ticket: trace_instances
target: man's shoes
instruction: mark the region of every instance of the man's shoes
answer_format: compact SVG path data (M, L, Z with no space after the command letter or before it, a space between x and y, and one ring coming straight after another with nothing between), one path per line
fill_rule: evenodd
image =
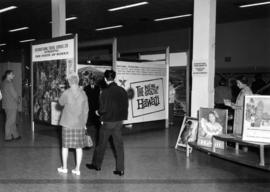
M13 140L11 139L6 139L3 141L7 142L11 142Z
M120 171L117 170L113 171L113 174L117 175L122 176L124 175L124 171Z
M20 140L21 138L21 136L17 136L19 137L14 138L14 140Z
M86 167L91 170L101 171L100 170L102 169L100 168L99 168L92 164L86 164Z

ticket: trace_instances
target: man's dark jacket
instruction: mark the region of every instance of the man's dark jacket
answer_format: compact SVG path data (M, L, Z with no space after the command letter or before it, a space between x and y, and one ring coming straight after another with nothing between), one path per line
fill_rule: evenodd
M128 97L127 92L123 88L119 86L114 82L112 82L107 88L103 89L102 90L100 97L100 105L99 112L101 116L101 121L108 122L112 122L126 120L128 115Z
M88 98L88 103L89 107L88 118L87 125L99 125L100 123L99 117L96 114L96 110L100 109L99 108L99 100L100 90L98 86L93 86L95 87L91 88L91 85L89 85L85 87L84 90Z

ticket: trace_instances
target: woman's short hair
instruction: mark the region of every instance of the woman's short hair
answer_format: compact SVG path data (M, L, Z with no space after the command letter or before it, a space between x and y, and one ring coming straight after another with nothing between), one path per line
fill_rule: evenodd
M13 73L13 70L6 70L4 76L3 74L2 80L5 80L9 74Z
M74 84L78 85L79 83L79 78L77 74L72 74L68 76L67 79L70 85L73 84Z
M237 79L236 80L240 81L242 83L247 85L248 83L248 78L244 76L239 76L235 78Z

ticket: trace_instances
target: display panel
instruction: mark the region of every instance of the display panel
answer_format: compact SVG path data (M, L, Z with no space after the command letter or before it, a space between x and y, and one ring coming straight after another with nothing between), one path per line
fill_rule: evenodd
M77 63L76 58L77 53L76 44L76 36L68 36L66 37L62 37L40 42L36 42L32 44L31 48L32 58L32 80L33 84L32 89L32 121L37 122L41 122L48 123L54 125L58 125L61 113L58 108L57 102L62 93L68 86L66 79L67 76L73 73L76 73L76 67Z
M270 143L270 96L252 95L248 96L245 96L244 110L243 135L243 140L248 141L261 142L265 142Z

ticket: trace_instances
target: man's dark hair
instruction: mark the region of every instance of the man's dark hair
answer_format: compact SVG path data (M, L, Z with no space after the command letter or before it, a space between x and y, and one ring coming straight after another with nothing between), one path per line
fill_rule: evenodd
M114 80L116 75L115 71L111 70L106 70L104 74L104 76L107 80L108 81L113 81Z

